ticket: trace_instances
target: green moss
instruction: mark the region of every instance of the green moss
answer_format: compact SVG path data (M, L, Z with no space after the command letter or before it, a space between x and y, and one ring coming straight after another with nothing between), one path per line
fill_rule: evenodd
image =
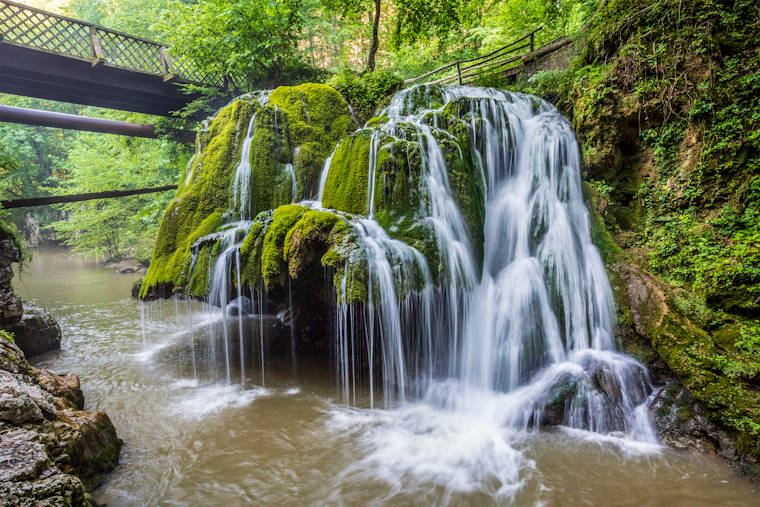
M203 297L208 293L210 286L210 280L212 265L212 251L215 246L206 244L200 247L192 270L192 274L187 285L187 292L190 296L197 297Z
M272 219L273 211L267 211L259 214L254 221L248 234L241 245L241 257L243 264L243 268L241 274L241 283L250 286L257 286L262 277L261 267L262 261L262 248L266 232Z
M241 275L243 283L250 286L257 285L262 279L267 288L284 284L287 276L297 279L314 274L317 260L322 267L332 270L335 274L335 282L339 284L347 264L358 273L366 270L362 265L363 259L351 226L343 217L331 212L314 210L297 205L284 205L273 211L262 213L256 219L241 248L244 267ZM358 275L351 292L351 301L366 300L366 274L362 280Z
M5 340L5 341L10 343L15 344L14 336L13 333L9 332L5 330L0 330L0 340Z
M322 201L324 207L355 214L367 214L368 208L367 194L368 190L368 173L371 138L371 130L361 130L342 140L337 147L329 169Z
M261 272L266 285L271 286L277 283L282 284L286 271L284 255L284 246L287 235L303 215L307 209L299 205L286 205L276 209L272 217L271 223L267 229L262 248L261 265Z
M189 184L181 189L164 212L154 248L151 263L140 291L140 297L145 298L160 286L179 288L188 281L191 256L190 247L195 240L214 231L221 223L221 212L230 208L232 191L230 192L232 176L239 160L241 147L250 119L258 105L244 100L237 100L221 110L211 124L207 132L199 133L203 149L194 162L195 172Z
M287 233L284 244L283 253L283 259L288 263L288 271L291 278L298 279L304 269L310 266L321 253L326 251L331 239L331 235L336 224L343 222L342 218L333 213L308 209Z
M251 146L251 214L254 216L262 211L275 208L291 201L290 178L285 169L285 164L292 162L290 141L287 135L287 126L281 113L272 105L268 105L258 111L254 124L255 131Z
M360 74L350 71L345 71L331 77L328 83L341 93L341 94L352 106L361 125L365 122L377 111L388 103L392 94L401 89L403 85L403 79L399 76L387 71L378 70L378 71Z
M277 107L283 119L282 135L288 139L292 154L288 161L293 163L298 185L298 193L297 200L316 196L321 172L325 161L341 138L355 129L356 125L350 114L347 103L334 88L323 84L307 83L298 86L277 88L271 94L269 100L271 107Z
M190 282L191 244L199 237L214 231L222 222L215 217L210 223L202 223L211 215L230 209L234 171L240 159L240 150L252 116L256 112L254 136L251 145L251 209L252 215L291 202L291 179L285 165L292 163L297 176L298 199L315 196L323 164L339 139L352 129L354 124L345 101L332 87L316 84L306 84L295 87L281 87L272 92L269 103L262 108L254 99L240 98L221 110L206 131L198 134L198 153L187 170L193 172L186 185L184 174L175 198L165 212L156 242L151 264L141 291L141 297L146 297L159 287L181 287ZM198 295L209 283L202 269L192 279L191 293Z
M710 335L692 324L684 317L669 309L663 314L658 315L656 310L647 319L654 347L669 367L683 382L693 397L707 408L715 419L723 426L731 430L737 437L737 443L742 451L755 455L760 455L760 393L745 384L738 376L730 375L730 368L740 366L736 362L738 358L719 353Z
M583 182L583 188L587 206L589 213L590 231L592 241L599 251L602 258L607 264L611 264L619 260L622 252L608 228L603 216L599 211L602 202L604 198L594 186L587 182Z
M170 285L176 288L184 286L192 274L189 270L192 258L191 247L196 240L213 232L222 224L222 213L214 212L201 221L199 225L183 236L180 231L171 231L172 225L182 224L179 220L167 219L167 213L171 218L171 214L176 212L173 204L178 201L174 199L164 215L152 261L140 290L140 298L146 298L151 289L163 285ZM176 246L174 251L160 256L156 256L156 251L162 247L167 248L163 241Z

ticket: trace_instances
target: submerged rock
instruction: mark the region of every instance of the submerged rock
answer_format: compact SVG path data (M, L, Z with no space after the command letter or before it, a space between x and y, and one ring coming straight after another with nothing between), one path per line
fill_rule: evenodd
M229 303L226 308L227 314L232 316L243 315L248 315L253 313L253 307L251 301L247 296L241 296L236 298Z
M61 336L60 328L57 323L45 310L33 303L27 302L23 304L24 312L23 318L17 323L6 326L6 330L13 333L16 344L23 352L25 356L30 357L60 348Z
M6 332L0 332L0 505L19 506L54 505L68 506L97 505L86 490L97 483L99 475L116 468L122 443L106 413L82 411L84 400L77 377L73 374L59 375L31 367L21 351Z

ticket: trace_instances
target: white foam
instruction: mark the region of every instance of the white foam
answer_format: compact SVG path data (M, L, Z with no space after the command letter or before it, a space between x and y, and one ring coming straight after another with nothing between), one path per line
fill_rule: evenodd
M197 419L229 409L246 407L258 398L270 394L269 390L260 387L256 387L244 389L237 385L212 384L206 386L189 389L187 393L182 394L181 400L171 406L170 410L175 414L186 419ZM183 388L175 383L175 387L179 389Z
M342 478L353 477L363 480L379 480L404 490L427 490L431 486L443 488L445 494L481 492L501 501L511 500L524 484L527 475L536 465L524 456L515 443L520 441L521 433L500 425L496 420L460 412L438 409L426 404L419 403L392 410L367 410L335 407L329 411L328 428L335 435L346 435L357 440L363 454L344 470Z

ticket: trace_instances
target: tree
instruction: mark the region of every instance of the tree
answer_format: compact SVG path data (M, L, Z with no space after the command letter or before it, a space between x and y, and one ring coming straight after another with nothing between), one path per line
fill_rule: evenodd
M58 188L50 189L55 194L68 194L154 186L175 182L189 154L185 148L171 141L133 138L80 131L70 143L65 163L66 173ZM172 196L171 192L156 194L72 203L57 206L63 211L64 218L49 225L69 247L79 252L114 258L132 255L144 261L149 258L161 214Z
M346 18L350 18L360 16L364 14L371 3L374 10L369 12L372 17L372 32L370 46L367 61L367 70L374 71L376 64L376 55L380 44L379 39L379 35L381 16L381 0L323 0L324 7L332 12L340 14Z
M302 17L300 11L300 0L202 0L192 5L174 1L159 26L175 54L189 59L204 72L217 75L240 76L253 83L281 74L284 70L301 62L297 54Z

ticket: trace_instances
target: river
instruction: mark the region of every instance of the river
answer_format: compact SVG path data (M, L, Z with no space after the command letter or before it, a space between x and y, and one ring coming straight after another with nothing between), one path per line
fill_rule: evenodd
M35 359L34 364L58 372L73 371L80 376L88 410L106 410L124 442L120 465L95 492L96 499L111 506L192 505L437 505L667 505L671 506L758 505L757 490L714 457L674 451L579 431L516 433L481 420L415 403L391 411L343 407L334 375L320 361L299 359L296 373L289 361L266 357L263 387L260 369L253 368L246 377L246 388L227 385L223 378L213 383L195 370L189 351L217 317L197 302L170 300L142 305L130 297L130 286L140 275L119 274L61 250L38 250L14 282L18 294L43 306L59 321L63 334L62 350Z

